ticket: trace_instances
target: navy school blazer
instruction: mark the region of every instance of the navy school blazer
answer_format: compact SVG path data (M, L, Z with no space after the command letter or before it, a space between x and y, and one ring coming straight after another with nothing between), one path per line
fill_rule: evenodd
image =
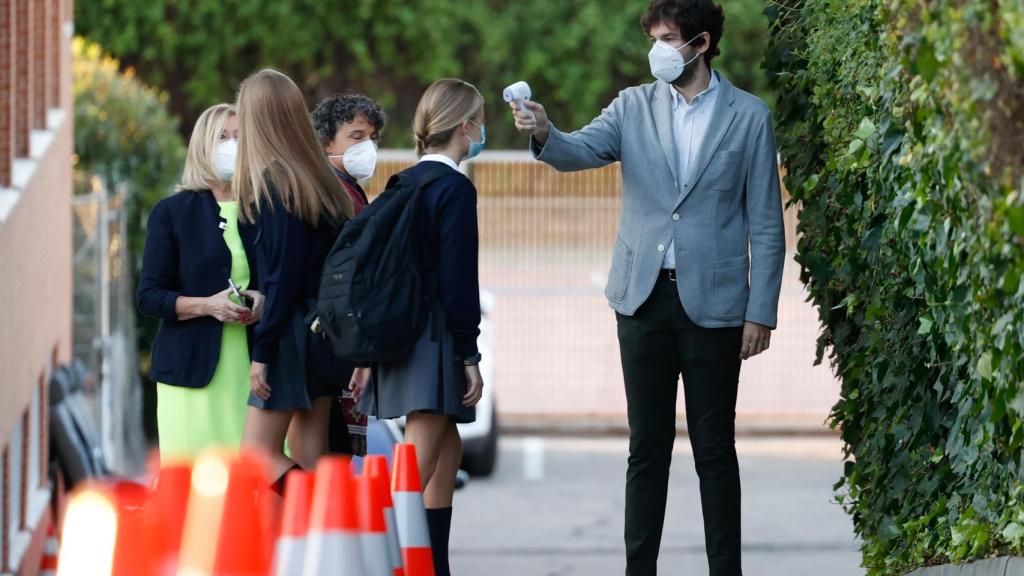
M178 296L207 297L227 289L231 268L231 254L224 240L219 207L212 193L208 190L179 192L158 202L150 212L141 273L136 294L140 314L162 320L152 350L150 377L155 381L171 385L192 388L204 388L211 380L219 360L223 324L209 315L184 321L178 320L175 306ZM245 250L250 272L249 289L258 289L258 272L255 246L258 240L257 228L240 224L239 233Z

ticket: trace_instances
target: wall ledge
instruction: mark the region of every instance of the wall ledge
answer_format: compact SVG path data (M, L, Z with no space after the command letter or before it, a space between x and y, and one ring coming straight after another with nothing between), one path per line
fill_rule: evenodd
M1024 574L1024 558L1018 557L1000 557L965 564L936 566L917 569L907 576L1018 576Z

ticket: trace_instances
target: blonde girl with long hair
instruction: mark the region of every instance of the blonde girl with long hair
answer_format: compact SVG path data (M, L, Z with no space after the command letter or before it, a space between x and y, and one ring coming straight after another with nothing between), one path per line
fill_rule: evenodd
M262 449L271 455L280 488L287 472L296 467L310 469L326 450L330 400L336 384L321 376L309 358L312 342L304 319L316 303L322 266L338 227L353 215L351 202L328 163L317 140L301 92L292 80L276 70L265 69L253 74L242 83L237 100L240 133L238 157L233 182L244 219L255 226L258 236L256 247L259 287L266 296L261 321L254 326L249 376L251 391L243 445ZM287 440L290 458L282 450Z
M414 131L419 162L407 172L425 184L416 197L421 204L420 234L427 240L426 247L433 269L424 272L436 280L437 294L426 329L405 359L394 364L378 366L372 384L359 380L352 384L360 398L360 410L380 418L406 417L405 440L414 444L425 487L424 496L437 576L449 575L448 548L455 480L462 456L462 444L456 424L475 421L475 407L482 395L483 383L479 367L481 358L477 345L481 318L478 271L477 192L472 182L458 170L461 162L478 154L485 146L484 99L475 87L458 79L443 79L430 86L422 96L415 114Z
M152 351L150 376L157 383L157 417L160 453L163 459L190 458L212 446L235 448L241 443L245 419L245 398L248 392L249 351L246 326L258 321L263 299L260 293L248 290L254 263L254 235L239 225L237 203L230 187L238 132L236 110L229 104L218 104L202 112L193 129L182 177L175 194L158 202L150 214L137 297L140 313L162 320ZM231 295L229 279L240 287L249 307Z

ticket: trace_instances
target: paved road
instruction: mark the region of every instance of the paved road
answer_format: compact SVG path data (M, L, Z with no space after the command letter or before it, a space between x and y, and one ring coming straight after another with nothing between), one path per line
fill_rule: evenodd
M503 441L499 468L492 479L474 479L466 489L457 493L452 540L452 569L457 576L608 576L624 574L622 532L624 470L627 447L625 439L539 439L509 438ZM851 576L863 574L851 523L839 506L831 502L831 488L841 472L838 441L830 438L800 439L742 439L738 445L744 484L744 572L749 576ZM697 481L687 439L680 437L674 459L660 565L660 574L696 576L707 575ZM537 478L540 446L543 453L543 478Z

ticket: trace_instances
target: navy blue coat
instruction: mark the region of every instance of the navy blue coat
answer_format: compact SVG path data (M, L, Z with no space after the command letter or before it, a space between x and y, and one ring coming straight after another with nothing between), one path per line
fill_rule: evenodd
M306 316L316 305L322 267L335 238L334 232L325 221L315 228L302 221L286 210L277 190L271 187L271 201L256 217L255 228L259 230L255 251L259 272L259 286L266 297L260 321L254 324L251 341L252 359L268 365L276 360L279 342L295 315Z
M207 297L227 289L231 268L231 254L224 240L219 207L211 191L181 191L158 202L150 213L141 274L137 290L137 304L141 314L162 320L152 350L150 376L153 380L170 385L192 388L204 388L212 378L219 360L223 324L213 317L205 316L184 321L178 320L175 307L178 296ZM257 265L255 257L256 229L250 226L240 226L239 231L250 269L250 289L256 289Z
M439 298L445 310L448 328L454 339L455 353L463 359L478 354L477 339L480 333L481 314L479 280L479 241L477 207L477 191L471 180L453 168L450 174L440 177L423 188L419 195L421 206L419 227L427 238L428 261L436 265ZM412 176L419 177L430 167L425 161L407 169Z

